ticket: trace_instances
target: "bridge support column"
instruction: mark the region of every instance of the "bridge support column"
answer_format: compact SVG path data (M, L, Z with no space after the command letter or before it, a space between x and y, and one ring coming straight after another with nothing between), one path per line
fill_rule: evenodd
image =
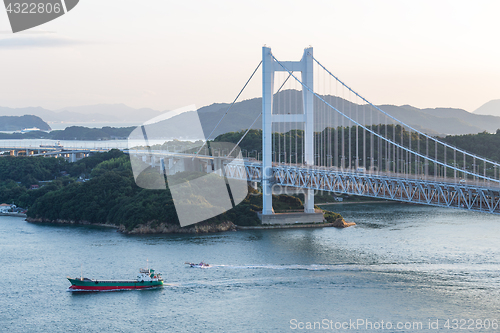
M212 173L212 167L211 160L205 159L200 161L201 169L202 172L206 172L208 175L208 173Z
M223 167L222 158L220 157L214 157L214 172L218 175L222 177L223 176L222 167Z
M174 158L173 157L168 159L168 170L167 175L170 175L175 174L175 170L173 169L175 164L174 162Z
M263 204L262 215L269 215L274 213L272 205L272 188L271 179L273 174L272 169L272 112L273 100L274 78L274 61L271 53L271 49L267 47L263 47L262 52L262 90L262 125L263 141L262 155L263 153L262 176Z
M303 119L305 126L304 159L306 166L313 167L315 163L314 158L314 108L313 94L309 89L313 90L313 48L306 48L300 61L291 61L283 62L283 66L279 63L275 61L271 53L271 49L263 46L262 53L262 125L263 145L262 150L263 154L262 175L263 201L263 208L262 215L266 215L273 214L272 203L272 179L273 175L272 146L272 126L273 122L297 122L296 116L281 115L273 117L274 71L284 71L301 72L302 76L301 80L309 88L303 87ZM304 213L314 213L314 190L310 189L306 189L304 207Z
M165 174L165 162L164 158L160 158L160 173Z
M312 92L303 87L303 106L305 117L304 150L305 156L305 162L308 167L312 167L315 165L314 154L314 105ZM312 90L314 89L313 84L314 84L313 75L313 48L304 49L304 54L302 60L303 67L302 74L302 82ZM305 192L304 213L314 213L314 190L308 188Z

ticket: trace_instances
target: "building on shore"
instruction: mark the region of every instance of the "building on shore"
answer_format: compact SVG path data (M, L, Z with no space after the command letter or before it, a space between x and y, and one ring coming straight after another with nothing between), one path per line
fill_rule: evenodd
M4 203L0 204L0 213L5 213L9 212L12 208L13 207L9 204Z

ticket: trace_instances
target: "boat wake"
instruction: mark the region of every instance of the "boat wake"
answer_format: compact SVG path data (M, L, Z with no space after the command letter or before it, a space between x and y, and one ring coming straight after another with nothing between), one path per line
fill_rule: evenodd
M242 265L222 265L212 264L206 268L233 269L237 270L252 269L285 270L320 271L349 271L395 273L410 273L415 272L433 274L442 274L459 275L465 272L473 272L487 275L491 277L496 276L497 269L495 265L486 263L477 264L472 266L468 264L452 263L454 264L437 264L424 262L392 263L377 263L369 264L349 263L327 264L311 264L307 265L297 264L286 264L282 265L272 264Z
M330 282L335 281L345 282L346 273L350 276L361 274L377 274L371 278L377 279L378 274L382 274L385 280L395 276L397 280L404 279L408 281L431 281L436 285L448 286L451 280L464 285L471 282L477 285L486 280L490 285L492 280L500 282L500 278L496 277L497 271L494 264L477 264L473 269L468 265L458 263L454 264L441 264L426 262L386 263L351 263L345 262L334 264L285 264L281 265L273 264L239 265L212 264L206 269L216 269L214 271L235 270L234 274L224 275L222 280L218 274L203 275L204 279L164 284L171 287L186 288L232 286L282 284L295 283L309 279L320 279L326 275L336 279L334 280L328 278ZM276 272L260 278L258 274L251 273L251 270L271 270ZM236 270L248 270L250 274L236 274ZM287 271L298 271L297 274L284 273ZM304 274L298 274L299 271L303 270ZM194 274L192 277L201 275ZM280 270L283 274L278 273Z
M342 270L357 269L354 267L360 265L346 264L332 264L328 265L324 264L316 264L306 265L294 264L286 265L266 264L261 265L211 265L212 268L240 269L259 269L282 270L295 270L318 271L331 271Z

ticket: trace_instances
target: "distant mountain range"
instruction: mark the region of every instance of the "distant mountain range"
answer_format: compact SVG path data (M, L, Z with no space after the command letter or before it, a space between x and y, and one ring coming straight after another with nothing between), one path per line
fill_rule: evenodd
M74 107L68 107L54 111L48 110L41 107L10 108L4 107L0 107L0 116L9 116L32 115L38 116L50 124L63 123L75 124L76 123L109 123L116 124L123 123L127 124L134 123L140 124L161 114L161 112L147 108L136 109L122 104L100 104Z
M431 108L421 109L407 105L400 106L388 105L377 106L399 120L417 129L432 135L452 135L473 134L485 131L494 133L500 126L500 111L498 116L477 114L468 112L462 109L446 108ZM211 139L222 133L247 129L261 112L262 98L255 98L236 103L230 110L211 137ZM391 123L391 119L382 116L370 118L372 107L351 103L338 97L330 96L322 96L328 103L342 111L348 116L362 124L376 124ZM230 104L214 104L199 109L198 114L206 137L213 130L219 121L226 112ZM302 104L302 93L294 90L288 90L279 93L274 100L274 107L281 113L288 113L295 114L303 111L298 107ZM351 126L347 119L342 123L340 115L336 119L336 112L329 110L321 101L315 101L315 131L322 131L325 126ZM163 128L163 133L176 132L180 129L189 128L189 115L182 114L156 126ZM260 118L252 128L261 129L262 122ZM283 126L282 128L276 127L276 131L287 131L291 128Z
M500 128L500 100L494 100L487 103L472 113L462 109L446 108L431 108L421 109L407 105L398 106L392 105L380 105L379 107L397 119L415 128L432 135L451 135L472 134L485 131L494 132ZM128 126L132 123L139 125L163 113L147 108L135 109L122 104L101 104L89 106L70 107L55 111L51 111L40 107L32 107L15 109L11 108L0 107L0 116L22 115L26 114L35 115L50 123L64 122L68 126L77 123L88 123L87 127L92 127L92 123L108 123L112 126ZM261 112L262 102L261 98L255 98L235 103L219 125L216 131L212 134L211 139L222 133L247 129ZM147 126L153 137L160 138L187 138L188 134L186 129L192 129L195 125L192 119L197 119L192 111L184 113L173 117L165 121ZM370 124L391 123L390 118L383 116L372 116L372 108L366 105L354 104L335 96L323 96L327 102L341 110L348 116L363 124ZM231 105L227 103L218 103L200 108L197 112L205 137L212 131ZM296 114L301 112L302 97L301 92L294 90L287 90L279 93L274 99L275 107L281 113L287 113ZM326 126L351 126L347 120L342 121L335 111L329 110L320 102L315 101L315 131L321 130ZM280 126L276 125L275 131L288 131L291 127ZM262 121L258 119L252 128L261 129Z
M474 111L474 114L481 115L487 115L500 116L500 99L495 99L497 100L492 100L486 103Z

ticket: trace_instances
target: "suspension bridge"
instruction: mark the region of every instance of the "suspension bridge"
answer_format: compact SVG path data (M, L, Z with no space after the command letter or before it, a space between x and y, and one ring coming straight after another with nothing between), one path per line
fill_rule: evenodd
M188 142L189 149L155 150L149 145L144 125L135 130L141 139L144 148L122 149L130 154L135 178L149 166L157 168L161 177L158 189L165 185L163 177L190 170L224 176L229 187L228 179L242 180L261 185L263 196L262 219L273 219L272 193L277 189L295 189L304 193L304 215L314 219L314 191L322 191L434 206L453 208L495 214L500 214L500 163L466 151L428 134L423 129L404 123L366 99L335 75L313 56L313 48L306 48L300 61L280 61L268 47L262 47L262 60L208 136L200 126L196 138L205 137L203 144ZM217 129L259 69L262 71L262 110L235 144L226 145L213 141ZM94 151L90 149L47 147L2 147L15 155L20 152L28 156L51 156L68 158L71 163ZM238 147L258 120L262 121L262 150L254 149L254 158L243 157ZM200 122L196 115L192 123ZM231 202L233 206L237 203L233 196ZM133 160L139 160L141 164L134 164Z
M149 149L135 152L136 157L142 155L142 161L158 167L162 173L168 176L189 168L208 173L216 173L228 179L246 180L254 184L260 182L263 195L262 221L271 220L275 217L272 204L272 195L275 188L298 189L304 193L304 215L314 216L314 191L323 191L426 205L453 208L495 214L500 214L500 164L451 145L418 129L400 121L362 96L336 76L314 57L312 48L306 48L300 61L282 61L275 57L269 47L263 47L261 61L237 96L200 147L185 154L173 154ZM262 110L236 144L223 147L213 141L217 129L261 66L262 73ZM262 152L253 151L256 158L243 157L238 146L260 118L262 122ZM137 132L141 135L146 133L143 128Z
M269 47L262 48L262 112L257 119L262 116L262 161L244 159L231 163L231 152L225 156L229 159L222 163L222 172L226 177L261 182L263 194L263 216L273 214L272 201L273 185L303 189L305 193L304 213L314 213L314 191L324 191L428 205L500 214L500 164L453 146L400 121L366 99L338 78L314 57L312 48L306 48L300 61L281 61L274 56ZM248 130L238 142L242 141Z

